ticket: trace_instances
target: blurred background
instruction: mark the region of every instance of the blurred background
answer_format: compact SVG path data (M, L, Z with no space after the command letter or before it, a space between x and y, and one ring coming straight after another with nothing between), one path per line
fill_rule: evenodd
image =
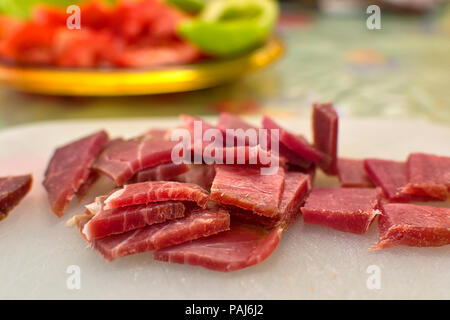
M341 115L358 117L425 118L435 122L450 125L450 10L449 1L427 0L381 0L377 1L349 0L280 0L281 11L275 30L285 44L285 55L268 67L231 83L213 88L190 92L153 95L114 97L74 97L31 94L9 89L4 85L0 85L0 129L15 125L47 120L68 119L177 116L182 113L204 116L224 111L241 114L269 114L278 117L309 117L311 104L315 101L334 101ZM369 14L365 13L369 4L378 4L381 9L381 30L369 30L365 24Z

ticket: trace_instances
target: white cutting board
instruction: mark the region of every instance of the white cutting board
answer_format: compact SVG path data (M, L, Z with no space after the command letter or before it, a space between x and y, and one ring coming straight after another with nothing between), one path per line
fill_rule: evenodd
M435 248L419 248L399 247L373 253L368 250L377 240L377 223L374 223L366 235L349 234L318 226L304 224L301 218L284 234L276 251L264 263L242 270L229 273L214 272L202 268L154 261L150 252L127 257L108 263L87 246L76 230L65 226L65 222L83 209L75 200L61 220L49 210L45 191L41 184L44 170L55 147L102 128L106 129L114 136L121 135L129 137L140 133L151 127L164 127L177 125L177 119L111 120L42 123L0 131L0 176L33 172L35 181L31 192L0 226L0 299L266 299L375 299L450 298L450 246ZM341 155L359 157L381 157L401 160L414 150L450 156L450 128L419 121L391 121L342 119L339 146ZM72 265L79 266L81 289L69 289L67 268ZM279 121L292 130L309 135L309 120ZM368 289L367 280L376 276L366 272L369 265L378 270L380 289ZM337 186L337 180L318 175L316 186ZM105 180L95 187L98 193L109 182ZM449 206L448 202L440 205Z

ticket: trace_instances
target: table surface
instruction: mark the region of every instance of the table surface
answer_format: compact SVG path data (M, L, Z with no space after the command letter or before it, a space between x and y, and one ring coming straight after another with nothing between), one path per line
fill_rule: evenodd
M311 103L320 100L334 101L342 116L397 118L424 118L450 125L450 95L449 91L450 75L450 10L426 17L382 16L382 30L370 30L366 28L367 15L362 12L358 15L340 17L285 11L280 21L278 31L285 40L287 48L285 56L273 66L229 85L195 92L149 96L106 98L83 98L44 96L19 93L0 87L0 129L9 126L46 120L67 119L175 116L184 113L199 115L209 115L224 111L246 114L268 114L283 118L309 117Z

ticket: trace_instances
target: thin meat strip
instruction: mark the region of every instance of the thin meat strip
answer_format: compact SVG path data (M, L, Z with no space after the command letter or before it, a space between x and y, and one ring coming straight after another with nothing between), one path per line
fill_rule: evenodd
M271 231L254 226L233 222L229 231L223 232L216 235L160 250L154 251L154 258L161 261L198 266L217 271L226 272L242 269L260 263L266 259L271 255L278 245L282 234L282 227L277 227Z
M174 201L187 201L196 202L201 207L205 208L209 198L209 193L198 185L186 183L167 181L152 181L126 185L121 189L117 190L106 198L104 209L109 210L114 208L123 207L141 204L146 204L151 202Z
M379 225L380 237L378 243L370 250L379 250L401 245L408 246L422 247L439 246L450 244L450 209L416 205L410 204L400 204L387 204L382 207L382 214L379 218Z
M380 213L378 209L379 203L380 189L344 188L316 188L310 194L302 211L305 223L315 224L329 227L337 230L359 234L363 234L366 232L376 215Z
M314 146L326 155L329 161L324 161L320 163L321 169L326 173L332 175L336 175L338 171L337 164L338 159L337 156L338 130L338 115L332 103L315 103L313 106L312 120L313 128Z
M346 158L339 158L338 163L338 175L340 183L342 187L363 188L373 188L374 186L365 169L363 160Z
M90 241L90 245L98 252L100 253L105 260L110 261L128 255L161 249L194 240L200 238L207 237L230 229L230 216L225 210L214 208L212 209L195 209L188 213L185 218L168 221L164 223L151 225L146 227L124 233L96 240Z
M138 172L132 182L160 181L168 181L173 179L181 175L190 171L190 167L186 164L183 163L179 164L169 163L165 163L154 167L145 169Z
M45 178L43 184L48 193L48 197L52 210L58 217L62 216L68 204L75 194L85 182L89 179L91 166L107 143L109 139L106 131L101 131L56 149L52 157L45 173Z
M182 202L159 202L118 208L107 210L103 210L103 199L99 198L99 203L94 207L98 208L92 212L95 215L83 227L82 232L87 240L91 240L103 238L110 235L123 233L132 230L138 229L146 226L184 217L185 207Z
M403 191L408 194L415 195L424 195L443 200L450 198L450 157L446 157L421 153L413 153L408 157L407 164L407 176L408 182Z
M31 175L25 175L21 176L14 176L4 177L0 178L0 221L7 217L10 211L16 206L17 206L30 190L32 185L32 180L33 180Z
M211 199L223 204L236 206L263 216L272 217L277 216L284 186L285 174L283 168L278 168L277 173L273 175L262 175L259 169L251 166L225 165L216 165L216 173L211 190Z
M407 194L403 191L405 186L407 183L406 166L405 162L377 159L364 159L364 166L371 180L375 185L382 188L387 199L391 201L398 202L421 201L432 200L432 198L425 195L413 195Z
M171 162L171 153L173 148L178 142L170 141L166 136L166 132L161 130L148 131L145 135L129 140L123 141L119 141L107 147L101 154L93 166L94 169L107 176L114 181L117 186L121 186L131 179L136 173L144 169Z

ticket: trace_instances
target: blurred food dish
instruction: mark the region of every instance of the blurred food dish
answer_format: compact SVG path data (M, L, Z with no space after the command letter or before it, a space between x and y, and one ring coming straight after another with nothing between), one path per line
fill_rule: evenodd
M107 69L53 68L44 67L40 68L10 66L0 65L0 82L14 89L27 92L43 94L75 96L118 96L156 94L189 91L209 88L235 80L249 73L265 67L280 57L284 51L284 47L280 39L274 36L269 39L265 45L243 56L205 61L201 63L160 67L132 69Z

